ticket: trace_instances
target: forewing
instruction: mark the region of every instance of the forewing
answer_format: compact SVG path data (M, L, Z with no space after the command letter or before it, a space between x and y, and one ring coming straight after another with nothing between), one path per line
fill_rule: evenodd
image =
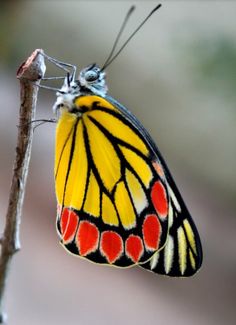
M171 276L180 276L185 277L190 276L197 272L202 263L202 250L200 238L197 229L185 204L169 170L159 150L146 130L142 125L124 106L110 98L113 104L117 106L123 113L139 131L149 144L150 151L152 152L151 156L155 157L152 160L157 173L160 177L166 186L169 200L168 209L168 219L169 229L167 239L165 245L156 252L148 262L139 265L153 272ZM155 204L155 199L151 201Z

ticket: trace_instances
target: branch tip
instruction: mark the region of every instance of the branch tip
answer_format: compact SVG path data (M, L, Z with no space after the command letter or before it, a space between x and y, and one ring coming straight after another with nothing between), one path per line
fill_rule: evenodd
M30 81L37 81L43 78L44 75L46 71L46 67L44 61L44 55L39 55L44 53L42 49L37 49L32 52L32 53L20 66L17 71L16 75L18 79L26 79Z

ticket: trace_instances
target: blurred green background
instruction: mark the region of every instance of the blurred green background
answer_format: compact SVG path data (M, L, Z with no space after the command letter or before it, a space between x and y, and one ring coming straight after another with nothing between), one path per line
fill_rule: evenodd
M47 124L36 129L21 227L21 239L22 249L13 260L7 288L6 309L9 315L9 324L20 325L105 324L215 324L235 324L236 278L236 203L236 106L236 3L228 1L163 1L163 6L145 25L115 61L107 70L107 79L111 95L130 109L151 133L163 155L190 210L201 235L204 253L204 262L201 270L195 277L188 279L173 279L152 274L138 268L123 270L95 265L69 255L60 247L55 229L56 208L53 175L55 125ZM137 6L125 32L124 40L157 3L149 1L0 1L0 97L1 101L0 118L0 142L1 148L0 171L0 194L1 230L4 224L16 142L19 104L19 85L15 75L18 66L36 48L43 48L46 53L54 57L77 65L79 69L93 62L103 64L110 50L126 12L133 3ZM39 95L37 113L38 118L53 118L51 107L55 100L55 94L42 88ZM55 74L49 63L47 71L48 76Z

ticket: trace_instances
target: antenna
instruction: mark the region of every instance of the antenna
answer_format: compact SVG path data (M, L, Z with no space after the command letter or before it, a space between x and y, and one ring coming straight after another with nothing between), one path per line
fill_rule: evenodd
M131 6L125 17L125 18L118 33L112 48L110 53L105 62L102 69L103 70L106 65L107 65L113 54L120 38L127 23L131 15L135 9L135 6Z
M126 46L133 37L146 22L153 14L155 12L163 5L159 4L158 4L138 26L134 31L128 38L121 47L116 54L112 57L112 55L114 52L115 48L127 22L130 15L133 11L134 10L133 5L130 9L127 14L119 32L115 41L111 52L101 70L102 71L115 60L115 59L121 52Z

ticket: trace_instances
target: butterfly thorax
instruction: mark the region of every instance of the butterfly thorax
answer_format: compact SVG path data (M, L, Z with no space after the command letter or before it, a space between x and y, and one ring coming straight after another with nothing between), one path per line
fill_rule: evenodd
M81 71L77 80L75 80L72 76L68 75L65 79L62 87L57 93L57 99L53 107L53 111L56 112L61 108L65 108L67 110L72 113L76 113L80 114L83 113L83 107L82 109L75 104L76 99L82 96L97 95L103 97L107 94L108 88L105 80L106 74L95 64L93 64L88 66Z

